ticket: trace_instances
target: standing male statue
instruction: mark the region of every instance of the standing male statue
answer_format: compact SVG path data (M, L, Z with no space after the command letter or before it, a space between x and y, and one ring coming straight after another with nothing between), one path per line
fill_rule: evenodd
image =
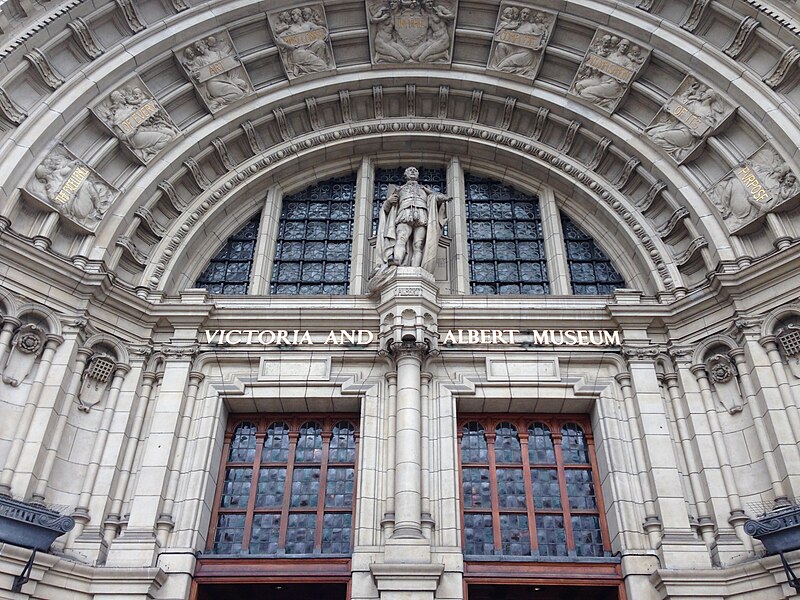
M434 272L439 239L442 228L446 221L446 202L451 199L418 182L419 172L415 167L408 167L403 174L407 182L400 187L390 186L388 195L380 211L376 248L376 259L378 270L384 270L391 266L413 266L420 267L432 273Z

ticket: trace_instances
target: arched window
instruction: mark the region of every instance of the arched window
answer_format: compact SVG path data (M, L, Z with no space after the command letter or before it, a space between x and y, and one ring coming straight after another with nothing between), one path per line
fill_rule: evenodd
M195 283L195 287L203 287L213 294L244 295L248 293L250 279L259 227L260 213L255 216L243 227L227 240L224 246L209 263Z
M615 289L625 287L624 280L604 251L567 216L562 213L561 220L566 249L572 292L578 295L596 295L613 294Z
M326 418L284 419L276 420L263 417L234 424L226 440L227 460L223 466L223 482L218 492L209 550L215 554L232 555L284 555L298 557L325 555L349 555L352 547L352 523L356 480L357 429L351 420L333 420Z

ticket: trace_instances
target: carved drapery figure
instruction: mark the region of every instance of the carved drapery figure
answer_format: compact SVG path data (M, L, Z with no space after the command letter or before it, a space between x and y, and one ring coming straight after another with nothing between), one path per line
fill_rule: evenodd
M542 55L555 23L555 15L525 7L505 5L501 8L494 36L494 41L488 64L489 68L533 79L537 73L542 59Z
M322 4L314 4L270 14L268 19L273 33L273 37L277 46L287 74L290 79L313 73L335 69L335 65L324 10Z
M417 266L433 273L440 235L446 220L446 202L450 199L442 194L435 192L429 187L419 183L417 168L409 167L405 172L406 183L399 187L390 186L389 192L380 212L377 235L376 256L379 269L391 266Z
M769 145L764 145L749 158L743 161L705 193L720 212L725 223L729 230L734 233L781 204L794 199L800 194L800 182L785 160Z
M32 178L26 186L26 191L44 203L54 208L65 217L90 231L95 230L115 198L117 191L89 167L75 156L63 145L57 145L37 167Z
M576 75L570 92L612 113L625 96L630 86L649 56L649 51L644 50L641 46L632 44L630 40L598 30Z
M456 9L454 0L391 0L387 2L367 2L367 12L372 48L372 58L374 63L398 63L402 62L431 63L450 63Z
M157 102L141 80L135 78L132 82L112 92L106 100L93 109L98 117L142 163L146 164L169 143L179 136L180 132L161 105Z
M4 367L2 378L3 382L13 387L18 387L31 372L36 361L43 351L46 340L46 331L34 324L28 323L21 326L16 332L11 342L11 349Z
M229 33L223 31L196 41L177 52L178 58L201 97L211 112L215 112L228 105L252 93L253 89L248 76L234 48Z
M734 112L732 107L721 99L715 91L691 77L687 77L670 100L662 108L651 123L645 130L645 134L656 144L663 148L678 164L690 158L700 147L707 137L716 131Z

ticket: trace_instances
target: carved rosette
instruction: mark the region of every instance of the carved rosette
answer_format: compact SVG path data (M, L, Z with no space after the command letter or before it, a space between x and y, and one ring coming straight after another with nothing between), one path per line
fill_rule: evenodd
M667 102L662 107L645 130L645 135L655 144L660 147L678 164L683 164L696 158L701 152L707 138L719 132L733 117L736 109L727 102L714 90L691 76L687 76Z
M535 79L541 65L545 50L556 22L556 14L549 11L539 10L522 4L505 2L501 4L487 67L493 70L516 75L529 79Z
M753 229L753 225L759 218L781 206L800 199L800 182L797 175L783 158L769 143L765 143L762 147L746 159L740 162L722 178L705 191L705 195L709 198L720 213L724 222L730 233L747 233Z
M8 356L3 370L2 379L4 383L13 387L18 387L29 375L42 352L47 338L45 330L34 324L28 323L22 325L16 332L11 342L11 350Z
M288 78L293 79L314 73L329 71L336 69L323 3L312 3L268 13L267 18L276 45Z
M400 63L413 64L449 64L452 59L453 40L457 10L457 0L423 0L410 2L406 0L366 0L366 6L371 54L373 64L396 64Z
M83 230L89 232L94 232L117 197L119 192L93 169L81 160L64 145L59 142L48 154L37 167L24 189L26 196L56 211Z
M606 30L598 28L572 83L569 93L582 100L592 104L609 113L613 113L628 94L631 85L638 76L649 58L651 50L640 44Z
M122 146L145 166L169 144L181 135L180 131L148 88L138 76L133 76L120 87L114 90L104 99L90 108L97 118L119 139Z
M236 50L228 30L221 30L173 50L175 56L194 87L198 95L210 112L215 113L227 106L251 95L254 91L250 78Z

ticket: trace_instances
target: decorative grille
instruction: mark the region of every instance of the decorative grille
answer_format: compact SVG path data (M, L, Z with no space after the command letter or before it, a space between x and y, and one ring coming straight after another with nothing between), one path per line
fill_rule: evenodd
M110 377L113 372L116 363L108 357L98 355L93 358L91 365L87 374L88 377L98 382L103 383L109 380Z
M197 280L195 286L206 288L210 294L241 295L247 295L249 284L260 220L260 213L251 219L245 226L232 236L228 240L223 247L212 260Z
M782 346L785 353L788 357L800 356L800 328L794 325L789 325L776 337Z
M562 214L561 219L567 254L572 290L575 295L599 295L612 294L616 288L625 288L625 282L604 251L567 216Z

